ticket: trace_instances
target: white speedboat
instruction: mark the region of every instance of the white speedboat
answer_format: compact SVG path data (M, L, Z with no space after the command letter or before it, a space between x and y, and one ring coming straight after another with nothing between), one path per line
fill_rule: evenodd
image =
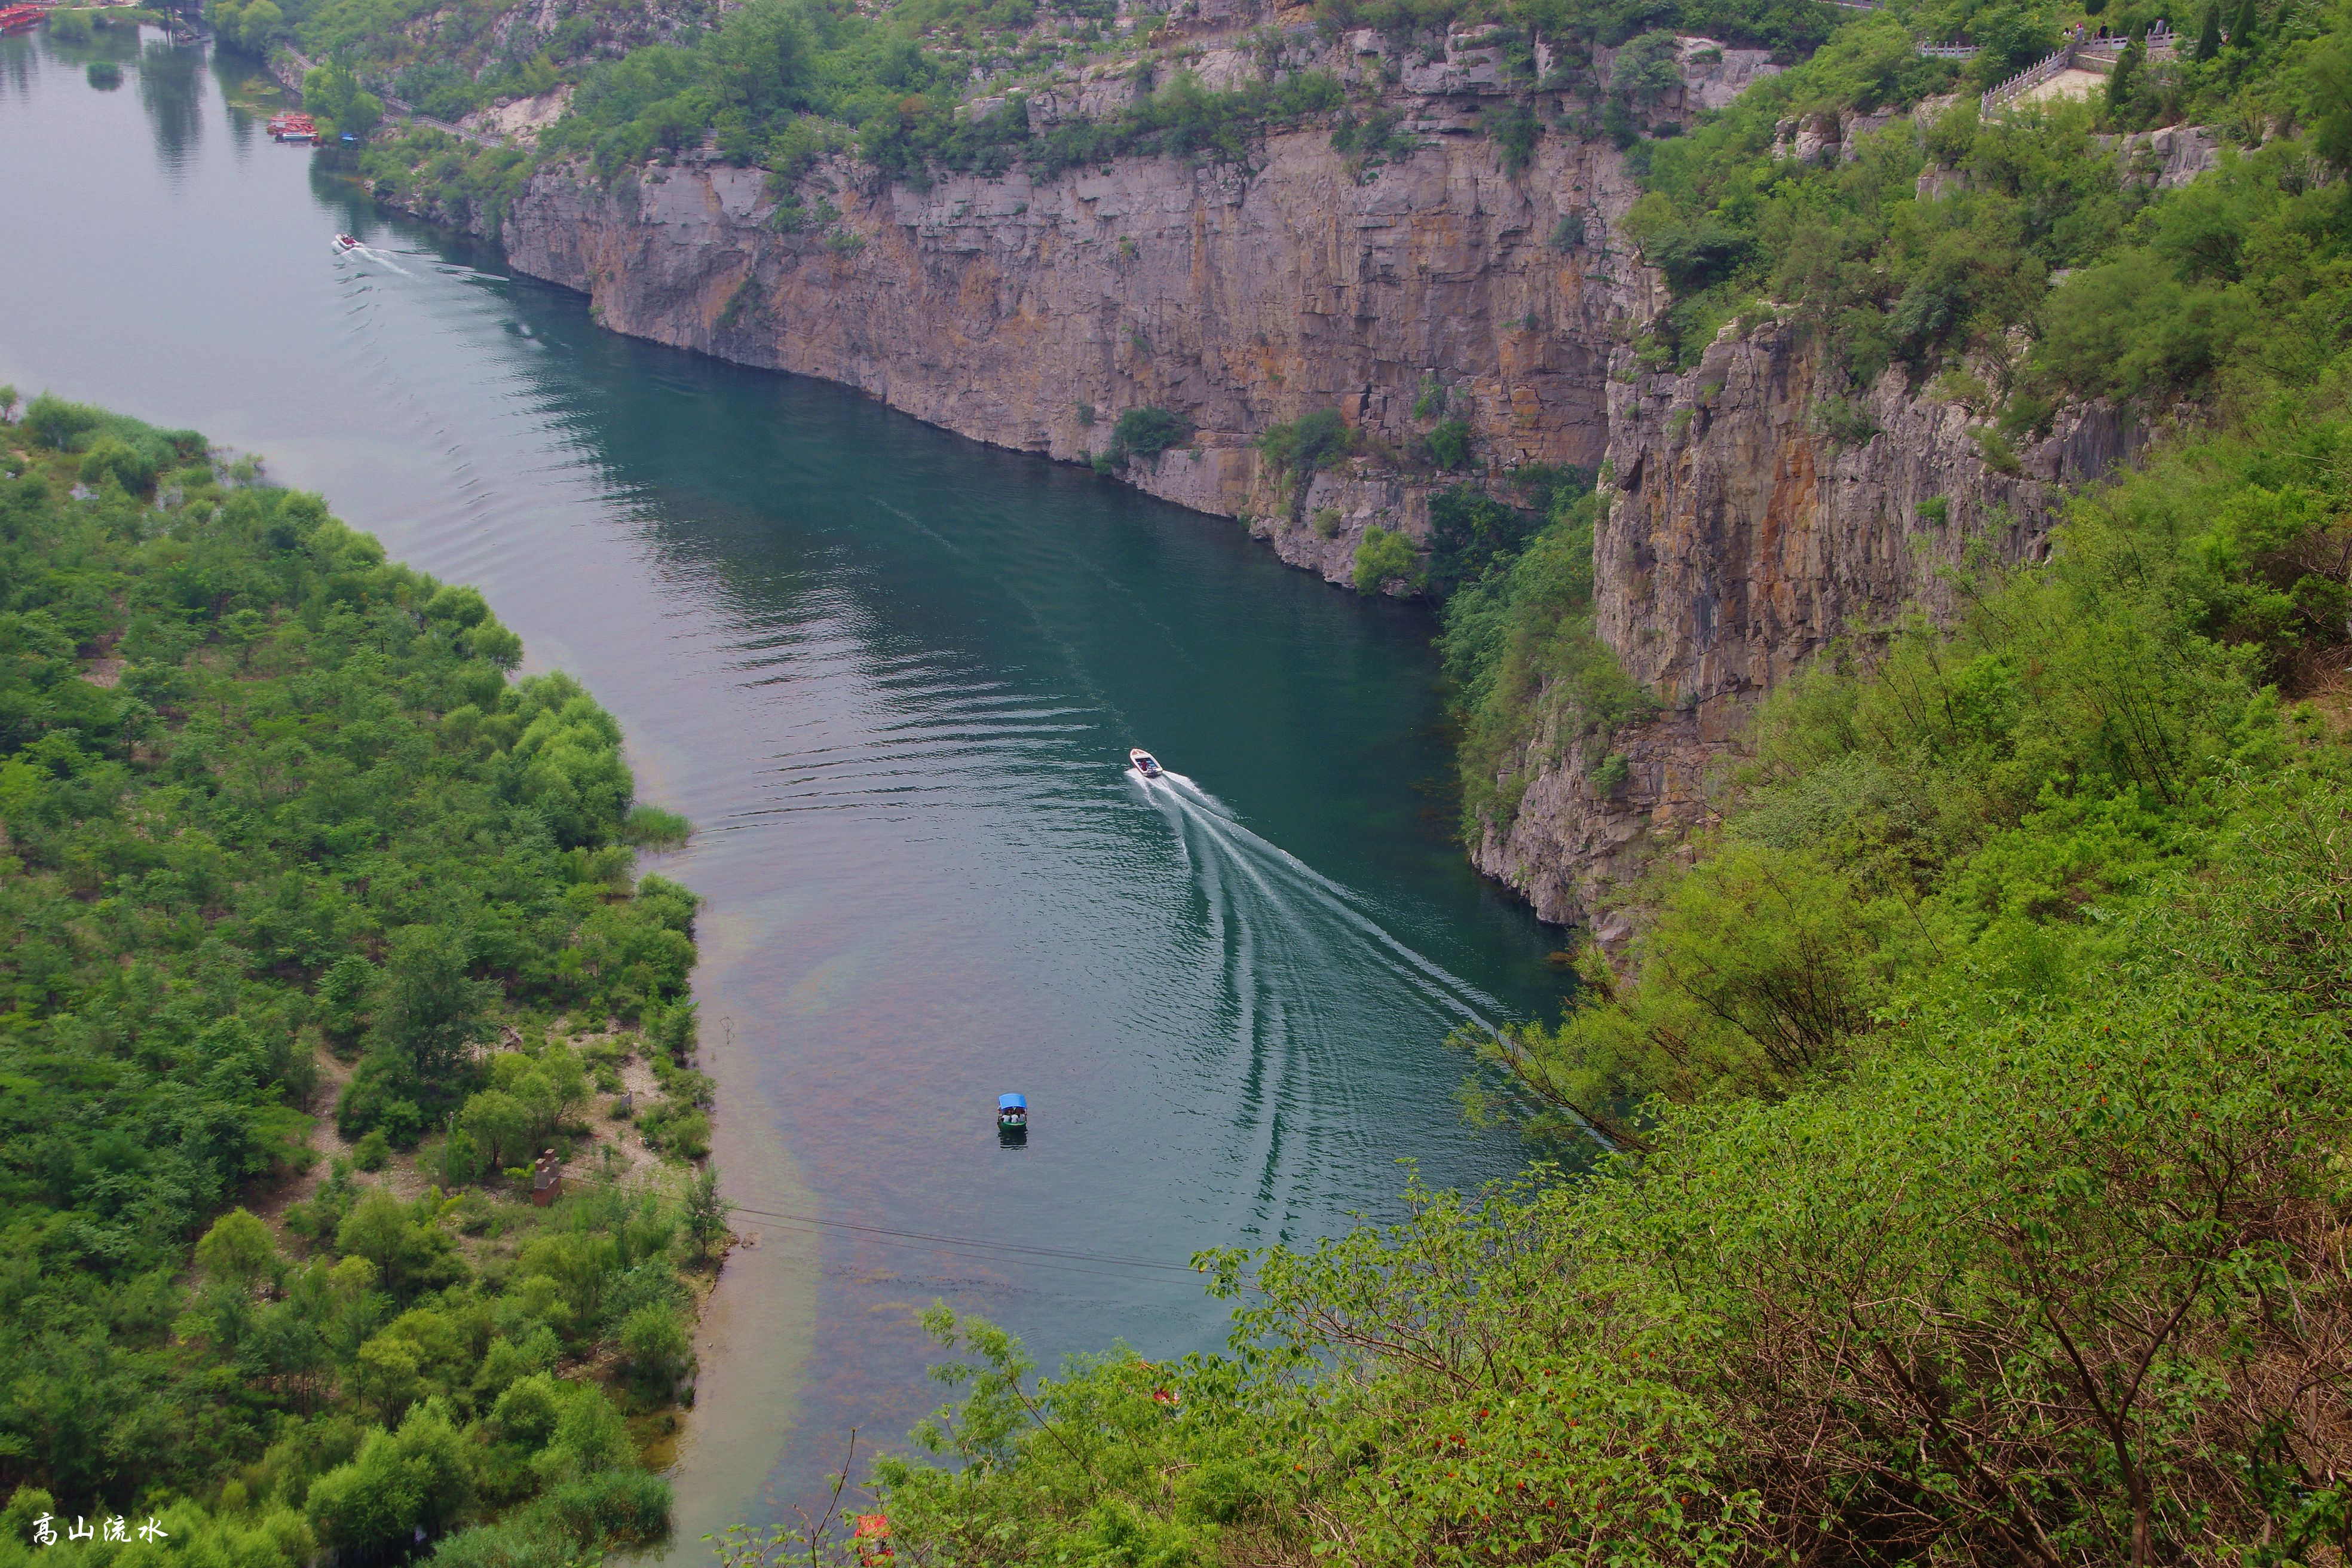
M1139 748L1136 748L1129 751L1130 764L1144 777L1149 779L1160 777L1164 771L1156 759L1149 752Z

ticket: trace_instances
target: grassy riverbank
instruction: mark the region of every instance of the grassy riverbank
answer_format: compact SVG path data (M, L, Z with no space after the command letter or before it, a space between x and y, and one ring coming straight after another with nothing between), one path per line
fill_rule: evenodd
M477 595L387 563L375 542L183 433L41 397L0 441L0 1562L207 1558L256 1565L433 1555L463 1563L559 1562L664 1532L669 1495L645 1460L665 1451L693 1370L688 1326L726 1231L703 1154L709 1081L691 1069L694 895L633 868L633 844L674 842L686 825L634 801L616 724L568 677L510 678L521 647ZM40 1516L158 1521L165 1541L36 1542ZM543 1148L564 1158L562 1195L535 1206L531 1163Z

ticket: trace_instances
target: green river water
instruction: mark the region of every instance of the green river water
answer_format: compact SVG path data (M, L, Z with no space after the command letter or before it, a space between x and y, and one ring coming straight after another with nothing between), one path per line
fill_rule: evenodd
M1151 1354L1219 1342L1223 1314L1181 1264L1199 1247L1307 1238L1395 1208L1405 1156L1442 1185L1505 1174L1525 1157L1513 1137L1466 1127L1452 1100L1465 1064L1441 1044L1453 1023L1554 1006L1553 934L1471 872L1453 843L1441 698L1424 611L1357 598L1282 566L1234 523L1160 504L1073 468L959 440L836 387L710 362L600 331L580 297L506 275L493 258L380 214L262 130L249 72L147 35L64 52L37 35L0 39L0 380L104 404L251 451L425 571L478 584L528 644L527 668L574 670L625 724L643 795L691 816L698 836L658 868L704 892L704 1063L719 1081L718 1156L756 1245L731 1260L701 1335L702 1384L677 1466L680 1539L801 1501L847 1437L894 1442L935 1399L915 1311L938 1298L1007 1322L1046 1358L1123 1338ZM1010 1089L1034 1107L1027 1147L1000 1148L991 1108ZM1152 747L1181 777L1149 788L1124 767L1129 744ZM129 68L118 91L89 86L84 63L110 51Z

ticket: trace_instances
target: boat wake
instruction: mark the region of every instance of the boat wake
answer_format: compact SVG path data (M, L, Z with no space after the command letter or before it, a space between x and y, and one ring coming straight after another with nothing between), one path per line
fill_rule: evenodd
M1505 1011L1492 997L1392 934L1355 893L1248 828L1217 797L1183 774L1169 771L1151 780L1131 768L1126 776L1167 819L1190 877L1191 935L1197 937L1207 989L1218 995L1216 1041L1202 1043L1196 1087L1225 1086L1232 1102L1226 1112L1234 1133L1255 1141L1262 1217L1276 1223L1286 1202L1318 1184L1359 1131L1382 1127L1381 1102L1428 1100L1430 1062L1366 1053L1365 1019L1381 1018L1386 1037L1423 1042L1434 1053L1451 1029L1466 1023L1486 1029ZM1426 1103L1395 1110L1416 1121L1427 1116Z
M375 247L362 242L347 245L337 245L336 249L337 256L362 258L375 265L404 277L415 276L393 258L392 255Z

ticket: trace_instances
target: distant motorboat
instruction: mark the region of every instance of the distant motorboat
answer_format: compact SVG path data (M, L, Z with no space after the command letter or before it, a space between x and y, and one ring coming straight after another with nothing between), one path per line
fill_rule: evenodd
M354 237L348 234L338 234L335 237L335 246L339 250L347 251L361 247L361 241Z
M1159 778L1163 775L1164 770L1161 765L1150 752L1137 747L1129 752L1130 764L1146 779Z

